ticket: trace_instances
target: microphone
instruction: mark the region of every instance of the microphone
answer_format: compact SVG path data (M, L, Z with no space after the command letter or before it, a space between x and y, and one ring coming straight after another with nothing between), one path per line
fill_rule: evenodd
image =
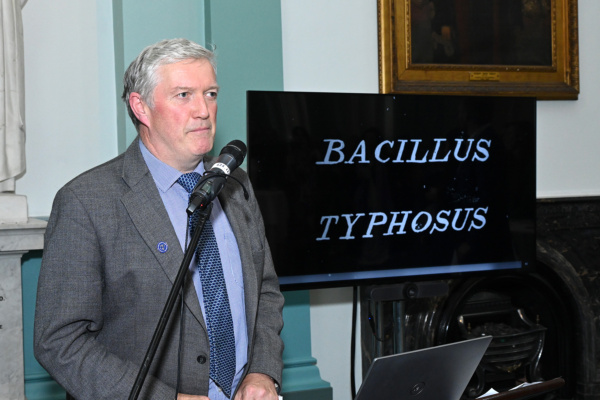
M190 201L186 212L190 215L195 211L198 206L205 208L209 204L216 198L226 182L228 177L238 166L242 164L247 152L247 147L241 140L233 140L222 149L218 158L210 170L206 171L198 183L190 196Z

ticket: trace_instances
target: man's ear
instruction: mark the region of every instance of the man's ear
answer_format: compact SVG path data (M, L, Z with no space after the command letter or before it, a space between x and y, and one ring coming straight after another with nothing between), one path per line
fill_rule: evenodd
M133 112L139 121L144 125L148 126L149 122L148 114L149 108L142 98L140 94L135 92L132 92L129 97L129 104Z

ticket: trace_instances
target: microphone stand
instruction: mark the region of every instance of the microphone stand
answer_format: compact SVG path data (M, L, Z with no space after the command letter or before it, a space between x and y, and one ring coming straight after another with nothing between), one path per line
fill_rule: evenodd
M130 393L129 400L134 400L138 398L140 392L157 349L165 330L168 319L171 314L179 292L183 284L184 278L193 257L201 235L206 221L209 216L212 209L212 203L205 205L201 205L195 210L199 213L199 218L190 242L184 254L184 258L182 262L165 305L146 354L139 371L135 382Z

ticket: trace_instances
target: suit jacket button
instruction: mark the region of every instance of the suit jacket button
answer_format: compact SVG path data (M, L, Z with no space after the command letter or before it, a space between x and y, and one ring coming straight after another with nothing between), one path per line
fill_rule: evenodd
M202 355L200 355L197 357L197 361L199 364L203 364L206 363L207 359L206 356Z

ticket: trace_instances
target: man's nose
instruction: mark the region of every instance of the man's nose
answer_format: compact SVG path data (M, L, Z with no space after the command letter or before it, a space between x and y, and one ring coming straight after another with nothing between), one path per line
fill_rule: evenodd
M208 106L207 101L202 95L195 103L195 116L204 119L208 118L210 115L209 107Z

